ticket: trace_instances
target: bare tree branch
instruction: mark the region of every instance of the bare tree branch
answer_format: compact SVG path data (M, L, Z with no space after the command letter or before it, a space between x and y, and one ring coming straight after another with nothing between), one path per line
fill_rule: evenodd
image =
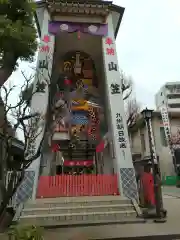
M180 131L179 127L176 131L176 132L171 133L170 144L171 146L172 144L173 148L177 148L177 146L180 146Z
M7 187L7 193L3 197L3 201L0 207L0 220L2 214L4 210L7 206L11 197L12 197L17 188L21 182L23 178L25 169L27 169L33 161L39 157L41 153L42 146L44 139L44 133L41 140L39 146L34 143L38 136L44 132L44 127L40 126L42 123L41 114L37 112L30 112L30 107L27 103L31 101L33 95L39 92L38 87L38 82L37 87L32 93L26 100L23 97L22 92L29 87L32 83L34 76L26 77L23 71L22 74L25 80L23 84L19 87L15 86L16 85L10 86L2 86L2 102L1 104L3 108L3 120L1 124L0 123L0 128L3 129L3 139L5 147L5 153L3 157L2 155L1 163L3 171L4 171L5 166L8 162L8 160L11 156L11 152L10 150L13 138L8 131L8 119L9 117L13 118L14 125L13 127L14 133L18 129L22 129L24 137L24 148L23 152L24 156L21 165L19 169L21 177L20 177L16 186L12 185L12 183L17 175L17 170L13 169L12 175ZM15 103L11 104L9 97L13 93L16 88L20 93ZM33 151L30 148L30 143L32 143L37 147ZM41 85L41 90L43 90L42 87ZM34 135L31 134L34 133Z
M132 93L133 89L133 81L131 77L130 76L126 76L124 72L122 70L120 73L121 83L122 85L123 99L124 100L128 99Z
M133 126L136 122L137 118L139 117L140 111L140 105L137 101L136 98L131 98L133 99L129 99L126 104L126 111L127 123L128 127L129 127Z
M49 119L54 113L55 109L52 108L52 100L54 96L51 93L50 89L52 85L51 80L51 72L49 67L50 57L52 60L52 54L47 56L47 68L39 68L39 70L35 69L35 73L28 78L23 71L22 74L25 80L21 87L13 86L5 87L3 86L3 113L4 119L3 123L4 135L4 140L6 147L6 153L3 160L5 163L10 156L10 150L12 142L12 136L9 135L7 128L8 118L11 117L13 122L13 127L14 131L21 129L23 133L24 139L23 159L21 160L20 165L18 169L13 169L7 188L7 190L3 198L2 204L0 206L0 226L4 210L5 210L8 205L11 198L13 196L23 180L26 169L30 166L32 162L38 158L41 154L45 133L50 130L45 123L48 113L43 117L41 112L34 112L33 108L30 111L30 104L34 95L38 93L45 93L47 90L48 98L48 103ZM9 96L14 92L15 88L19 90L20 93L15 103L10 103ZM58 111L64 110L65 105L63 106L58 106ZM31 89L30 94L26 94L28 89ZM14 181L16 178L16 183L14 186ZM20 175L16 174L19 170ZM56 86L58 83L52 83ZM39 139L40 143L35 140Z

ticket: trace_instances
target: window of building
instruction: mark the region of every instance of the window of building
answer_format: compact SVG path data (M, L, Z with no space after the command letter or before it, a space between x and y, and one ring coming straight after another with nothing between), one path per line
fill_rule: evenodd
M168 86L167 89L172 93L177 93L178 92L179 94L180 90L180 85L174 85L172 86Z
M164 127L160 127L160 134L161 142L162 146L167 147L167 142L165 134Z
M141 133L140 135L141 141L142 151L144 151L145 153L146 149L145 139L145 135Z
M162 91L160 95L162 96L163 92L162 94Z
M180 104L176 103L178 104L168 104L168 107L171 108L180 108Z
M180 97L180 95L178 94L172 94L174 95L170 95L169 94L168 99L179 99Z

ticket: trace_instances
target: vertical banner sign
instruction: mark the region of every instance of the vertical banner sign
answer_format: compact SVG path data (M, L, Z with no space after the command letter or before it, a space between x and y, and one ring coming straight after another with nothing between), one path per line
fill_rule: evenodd
M150 118L149 121L149 127L151 140L152 148L154 163L157 164L158 163L157 158L156 150L154 136L152 128L152 122Z
M104 67L104 71L106 76L106 80L105 85L106 83L107 94L110 112L110 118L112 133L114 147L115 153L115 158L117 169L119 184L120 194L134 199L138 199L137 184L136 185L135 171L133 165L128 134L126 118L124 109L124 105L122 92L121 88L122 84L121 82L116 51L116 47L113 27L112 16L110 13L107 19L108 23L108 37L103 37L102 41L103 49Z
M161 115L164 128L165 135L167 142L168 145L170 150L170 153L172 157L172 161L174 165L175 170L177 173L177 167L179 167L179 165L177 163L175 155L175 149L179 147L178 145L172 143L171 139L172 137L171 133L170 124L168 113L168 110L166 106L164 106L166 105L162 106L160 110L161 110Z
M165 134L166 140L168 145L170 149L170 154L171 152L172 157L174 157L174 151L173 146L171 142L171 135L170 124L169 120L168 111L167 107L165 105L160 108L162 120Z
M47 11L48 10L44 10L44 15L42 27L41 32L41 42L40 44L38 57L36 73L33 90L34 92L31 103L31 113L37 113L41 116L45 116L47 111L48 102L49 96L49 86L51 73L52 69L52 65L54 49L54 36L53 36L48 33L48 29L49 15ZM33 161L28 170L30 171L34 171L35 172L35 176L32 184L33 184L32 189L32 196L28 196L35 200L36 196L36 192L37 188L40 163L41 156L37 158L37 159ZM45 121L45 117L44 120L44 124L41 124L40 129L39 133L34 140L34 146L35 154L39 148L41 142L43 138L46 124ZM26 186L29 187L30 189L30 186Z

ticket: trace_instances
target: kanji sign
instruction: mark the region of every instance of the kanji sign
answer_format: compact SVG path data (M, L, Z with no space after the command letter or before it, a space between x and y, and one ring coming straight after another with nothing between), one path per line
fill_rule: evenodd
M49 43L50 41L50 36L48 35L44 35L43 40L42 41L46 43Z
M117 71L117 64L113 63L115 62L110 62L108 65L109 72L110 71L114 71L112 70Z
M116 121L117 124L120 125L119 123L122 123L122 118L117 118Z
M166 140L169 146L170 150L172 156L174 156L174 145L172 145L171 138L170 123L169 121L168 110L166 106L162 106L160 110L161 110L162 122L163 122L164 130L166 138Z
M43 68L48 69L48 61L46 60L39 60L39 66L37 66L41 69L45 69Z
M39 81L36 85L36 92L39 92L44 93L45 91L46 83L43 82L39 83Z
M126 141L124 131L123 121L122 117L120 113L116 113L116 127L118 134L118 142L120 143L119 147L120 145L120 148L126 148Z
M112 46L113 42L112 38L108 37L107 37L105 41L106 44L110 46L111 44Z
M109 55L110 55L114 56L115 54L115 50L112 48L107 48L106 50L106 54Z
M129 139L127 126L126 121L127 121L125 112L124 107L122 87L120 76L120 70L118 64L118 60L117 56L115 39L114 32L114 19L110 13L107 18L108 30L108 36L103 38L102 42L103 54L104 66L105 80L105 84L107 95L106 95L109 113L109 122L111 125L112 132L111 135L113 146L112 144L113 152L112 156L115 160L115 168L117 168L118 179L120 191L124 196L136 199L138 199L137 194L136 182L132 160L132 155L130 149Z
M65 160L64 162L64 166L81 166L79 167L84 166L90 167L89 166L93 165L93 160L78 161L71 161Z
M121 93L120 89L120 85L116 83L114 85L112 82L111 87L111 94L120 94Z
M122 131L118 131L118 133L120 137L123 136L124 136L124 131L120 130Z
M118 124L117 122L117 129L119 130L124 129L124 128L123 124Z
M48 53L50 49L50 47L48 45L44 45L40 47L40 51L43 52L47 52Z

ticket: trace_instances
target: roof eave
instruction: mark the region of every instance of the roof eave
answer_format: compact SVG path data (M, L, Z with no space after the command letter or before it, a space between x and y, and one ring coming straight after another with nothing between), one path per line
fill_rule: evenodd
M111 3L113 2L111 1L96 1L97 4L102 4L109 5L109 9L112 11L119 13L119 17L117 25L115 31L114 36L115 34L115 38L116 38L119 30L120 24L121 24L125 9L125 8L119 6ZM42 0L43 1L40 1L36 2L38 8L40 7L44 7L46 4L46 2ZM41 31L39 25L38 27L38 23L37 26L39 35L41 35ZM35 13L36 17L35 15L35 20L37 20L37 16Z
M35 11L34 16L35 20L38 34L39 36L40 39L41 37L41 31L38 19L37 14Z
M119 17L117 25L115 31L114 36L115 34L115 38L116 38L120 27L120 23L121 24L125 9L125 8L112 4L110 7L110 10L115 12L119 13Z
M35 10L34 16L36 24L39 37L41 38L41 30L38 19L36 11ZM36 2L37 8L41 8L46 6L46 2L43 0L42 1L38 1Z

